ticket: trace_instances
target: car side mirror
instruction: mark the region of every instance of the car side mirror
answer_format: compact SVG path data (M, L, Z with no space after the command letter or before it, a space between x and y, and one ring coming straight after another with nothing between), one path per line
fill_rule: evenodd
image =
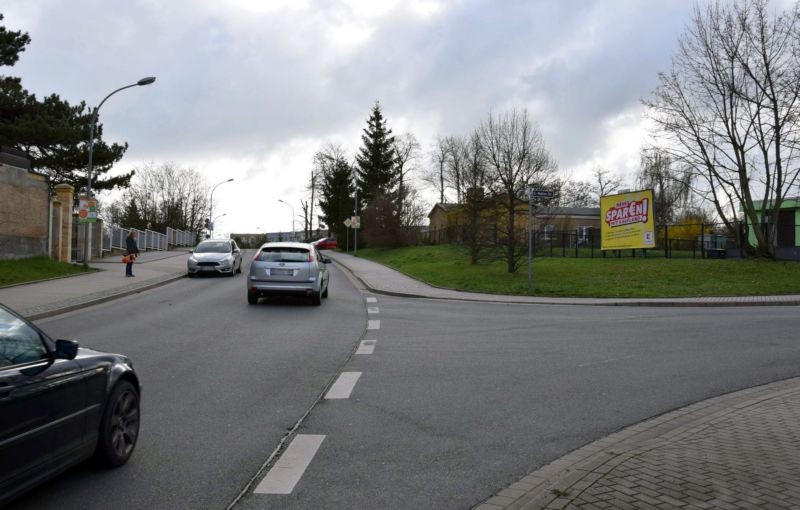
M323 257L322 260L324 264L330 264L332 262L330 258Z
M79 345L77 341L71 340L58 339L56 342L56 346L55 359L61 359L72 360L77 356Z

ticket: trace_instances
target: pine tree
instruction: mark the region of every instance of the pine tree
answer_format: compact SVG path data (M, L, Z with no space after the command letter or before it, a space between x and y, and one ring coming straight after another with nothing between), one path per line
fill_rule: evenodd
M346 235L346 228L343 222L352 215L354 203L354 196L355 188L352 181L352 168L344 159L338 159L323 171L320 193L319 206L322 212L322 219L328 227L331 234L341 241Z
M23 87L18 77L0 76L0 145L13 147L24 152L31 161L32 169L50 176L50 186L62 183L70 184L77 190L86 187L86 168L88 161L88 140L91 111L83 101L73 106L54 93L40 101ZM100 190L128 186L132 172L112 177L102 177L123 157L128 144L108 144L102 141L102 125L96 124L93 160L93 189ZM19 55L31 41L26 33L9 31L0 25L0 66L11 66L17 62Z
M356 158L359 192L359 201L367 202L380 194L388 194L392 192L397 183L395 164L394 138L382 114L380 104L376 102L362 135L363 144Z

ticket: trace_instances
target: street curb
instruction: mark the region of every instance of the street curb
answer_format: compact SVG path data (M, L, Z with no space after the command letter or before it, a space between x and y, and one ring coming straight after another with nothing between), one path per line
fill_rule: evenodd
M84 276L95 274L97 272L106 271L106 269L97 268L93 268L93 270L84 272L67 275L58 276L50 278L16 283L3 286L0 286L0 290L23 286L28 285L39 283Z
M604 302L547 301L547 297L537 298L543 300L534 302L515 300L514 296L499 294L495 296L510 298L508 299L484 299L465 296L461 297L451 297L431 296L378 289L370 285L345 263L339 260L332 259L356 278L369 291L378 294L397 297L433 299L449 301L460 301L505 304L536 305L591 306L660 307L731 307L754 306L800 306L800 299L780 301L744 301L735 299L762 298L766 299L781 296L715 296L701 299L727 299L731 301L668 301L670 298L650 298L667 300L665 301L642 301L635 298L618 298L622 299L631 299L631 301L622 301L612 298L574 298L583 299L608 300ZM465 294L469 294L472 292L431 285L421 280L389 266L384 266L432 288ZM691 298L672 298L674 299L693 299ZM571 298L558 298L566 300ZM379 262L369 261L378 264Z
M753 405L789 394L797 393L800 385L800 377L792 377L785 379L712 397L635 423L576 449L532 472L471 508L475 510L529 510L549 508L561 508L567 506L585 490L618 465L637 455L637 451L663 447L659 444L666 439L677 439L688 436L700 429L710 426L716 421Z
M123 291L83 302L25 316L33 321L66 313L72 311L92 306L145 291L160 287L186 277L185 273L177 276L172 276L160 281L140 287Z

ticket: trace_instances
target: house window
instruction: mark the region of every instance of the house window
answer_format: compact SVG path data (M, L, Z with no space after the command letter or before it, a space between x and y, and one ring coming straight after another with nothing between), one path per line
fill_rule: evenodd
M551 224L546 224L541 226L540 231L540 239L549 241L553 239L555 230L555 225Z
M591 237L592 230L592 226L579 226L577 230L577 240L579 245L588 245Z

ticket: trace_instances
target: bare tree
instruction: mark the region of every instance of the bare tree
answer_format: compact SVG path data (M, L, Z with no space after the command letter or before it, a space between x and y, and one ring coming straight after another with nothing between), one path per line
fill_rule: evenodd
M506 222L501 245L505 253L508 272L512 273L517 270L520 257L520 246L524 247L520 230L517 226L520 216L524 219L526 209L525 202L519 199L525 196L525 190L532 185L544 188L553 184L556 165L545 145L541 132L529 119L527 111L514 109L505 114L497 116L490 114L487 120L482 123L478 129L483 156L492 178L492 186L495 197L502 206Z
M487 192L493 181L489 171L481 142L480 132L475 131L465 140L460 140L459 145L460 156L463 160L463 164L459 171L458 192L462 198L460 202L465 222L463 228L464 240L470 253L470 260L473 265L478 263L490 241L488 229L486 224L485 213L490 203L487 199Z
M782 203L798 181L800 167L797 163L800 138L798 111L800 104L800 6L771 15L768 0L738 0L731 4L712 3L696 7L691 24L682 36L670 71L659 75L659 84L650 99L645 101L669 151L677 161L686 164L702 182L705 195L714 205L717 214L731 231L737 231L738 213L742 212L749 224L756 226L765 220L766 228L755 228L756 254L774 258L778 215Z
M654 192L654 211L657 221L666 224L675 222L689 202L691 191L692 172L676 167L669 154L657 149L644 149L641 156L641 165L637 179L640 188L652 188Z
M445 203L445 192L447 188L446 175L446 166L448 155L448 148L446 139L439 137L433 149L430 154L430 158L433 166L426 171L422 176L422 180L439 193L439 203Z
M421 147L415 136L411 133L406 133L394 139L395 160L398 188L398 199L399 211L402 216L408 192L408 176L413 170L420 151Z
M599 198L613 193L619 190L622 186L623 181L622 178L606 169L597 166L593 171L593 176L595 180L595 192L598 196L598 204L599 202Z
M599 203L597 190L597 186L588 181L580 181L569 179L562 183L560 189L558 202L560 206L567 207L598 207Z

